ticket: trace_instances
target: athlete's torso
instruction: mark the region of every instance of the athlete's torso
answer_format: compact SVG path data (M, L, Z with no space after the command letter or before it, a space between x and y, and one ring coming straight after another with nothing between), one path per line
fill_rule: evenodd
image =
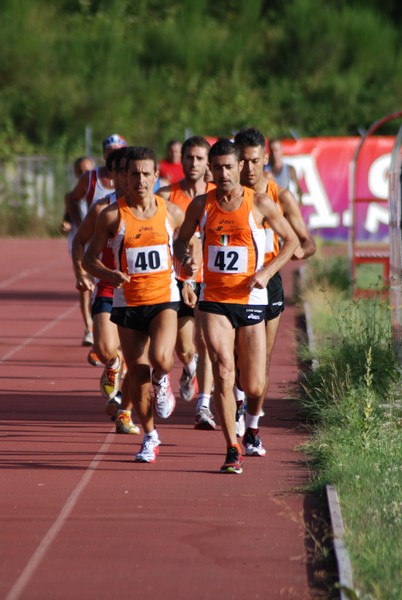
M276 183L282 187L288 189L291 181L289 167L288 163L284 163L280 171L278 172L274 172L269 164L265 167L265 171L272 173L273 176Z
M173 227L170 222L164 200L158 196L154 196L156 204L156 210L153 216L145 220L140 219L135 216L126 202L125 198L120 198L117 202L119 209L120 219L116 235L112 240L112 244L116 266L119 270L130 275L131 279L129 283L124 283L122 287L114 291L113 307L146 306L167 302L179 301L179 295L172 262Z
M115 191L113 187L107 187L102 184L101 178L99 174L99 167L89 172L89 182L87 191L86 195L86 199L89 206L96 201L105 197L109 195Z
M254 214L253 207L254 191L248 188L244 188L242 203L237 210L231 212L222 210L218 203L215 190L210 191L206 198L205 208L200 220L200 229L203 248L204 278L201 291L200 300L225 303L263 305L267 303L267 296L266 289L249 289L248 284L251 276L263 267L265 246L265 234L263 226L257 224Z

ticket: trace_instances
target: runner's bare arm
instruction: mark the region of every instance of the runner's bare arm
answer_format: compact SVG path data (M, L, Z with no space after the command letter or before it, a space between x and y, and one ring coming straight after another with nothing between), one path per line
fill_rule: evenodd
M255 207L261 216L261 220L267 219L271 228L282 240L282 245L276 257L271 261L264 268L253 275L250 280L249 287L265 288L270 278L284 266L292 257L299 244L297 236L285 218L281 215L273 201L265 194L255 194L254 199L254 203Z
M90 175L89 172L84 172L79 178L74 188L69 192L65 196L65 203L68 207L68 211L74 223L79 226L81 222L81 217L78 204L80 200L86 197L87 192L89 184L89 179Z
M297 250L293 259L305 259L313 255L316 251L316 245L311 235L308 230L297 202L292 193L285 188L279 187L279 199L283 212L284 216L290 224L299 239L300 246Z
M120 271L107 268L101 261L99 257L109 238L113 237L116 233L119 222L119 212L117 206L112 205L102 211L97 218L94 235L84 255L82 262L82 266L87 272L96 277L110 282L113 286L118 288L122 286L124 282L130 282L130 276Z
M290 178L292 181L295 187L299 202L300 203L302 199L303 191L300 186L295 167L291 165L288 165Z
M81 223L74 237L72 245L72 259L76 280L76 288L83 291L88 290L93 290L94 286L93 280L86 272L82 266L82 261L85 250L85 246L91 239L94 233L97 218L102 209L107 206L107 202L98 202L91 206L83 221Z
M195 233L196 229L199 224L200 218L205 205L206 196L202 195L194 198L187 208L183 222L179 230L176 238L174 242L174 251L175 257L183 263L184 257L190 257L185 261L184 268L189 278L197 272L200 264L201 254L201 244L194 258L191 253L192 249L190 243ZM195 246L192 247L194 252Z

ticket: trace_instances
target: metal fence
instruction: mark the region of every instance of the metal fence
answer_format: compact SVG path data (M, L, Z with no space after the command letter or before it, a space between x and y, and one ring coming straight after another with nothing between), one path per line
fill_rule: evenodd
M394 147L392 151L389 176L389 213L390 221L389 225L390 237L390 298L393 336L395 349L402 364L402 127L401 127L395 141Z
M50 234L55 232L64 212L64 196L67 191L72 188L75 182L72 165L68 165L62 160L44 156L21 156L0 164L0 207L2 219L1 233L18 234L18 225L24 219L28 221L42 221ZM21 233L28 233L24 229Z

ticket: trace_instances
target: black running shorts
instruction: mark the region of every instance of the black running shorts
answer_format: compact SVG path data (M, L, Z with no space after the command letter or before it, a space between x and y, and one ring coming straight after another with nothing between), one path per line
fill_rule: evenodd
M262 305L263 306L258 305L254 306L250 305L199 301L199 310L203 312L207 312L226 316L235 329L246 326L254 325L264 320L266 311L266 306Z
M111 314L111 321L117 325L123 327L130 329L147 332L150 324L154 317L166 309L171 309L176 312L178 311L180 302L167 302L149 306L127 307L113 307Z
M278 317L284 309L284 293L281 276L278 271L269 281L267 286L268 294L268 304L266 307L266 313L265 320L267 321L272 320Z

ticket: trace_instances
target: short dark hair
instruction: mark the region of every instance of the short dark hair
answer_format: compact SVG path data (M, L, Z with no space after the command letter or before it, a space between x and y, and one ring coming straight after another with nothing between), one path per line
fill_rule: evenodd
M193 136L187 139L186 139L182 145L181 152L182 159L187 149L196 147L200 147L205 148L208 153L211 147L209 143L204 137L198 136Z
M216 156L223 156L230 155L234 154L236 157L238 162L240 162L240 152L238 148L231 140L226 138L222 138L213 144L209 152L208 158L211 163L212 158Z
M266 151L266 146L265 139L262 133L258 129L254 128L243 128L235 135L234 142L236 146L243 148L251 146L251 147L255 147L262 146Z
M126 160L126 172L128 169L130 161L143 160L149 160L153 161L154 165L155 172L158 168L156 155L153 149L143 146L130 146L127 151Z
M106 166L109 172L113 169L113 164L115 164L118 170L121 162L127 154L128 147L123 147L112 150L110 153L107 157L106 162Z

